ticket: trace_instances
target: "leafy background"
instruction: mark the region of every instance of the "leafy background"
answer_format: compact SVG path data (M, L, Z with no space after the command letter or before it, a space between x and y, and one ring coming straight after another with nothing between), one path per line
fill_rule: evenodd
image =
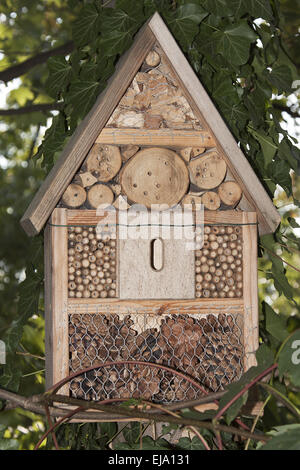
M1 368L0 387L29 396L44 391L43 234L30 241L19 227L19 220L41 181L50 170L73 131L89 110L114 70L117 60L130 46L137 31L156 10L160 13L219 110L282 215L282 222L275 234L261 237L259 245L260 340L263 350L258 355L258 367L227 392L227 401L263 368L278 360L279 370L271 376L269 384L273 391L260 387L261 398L265 400L264 416L255 423L256 428L273 436L265 448L299 448L300 367L293 367L290 358L291 341L299 338L300 319L299 290L300 243L297 237L300 193L300 151L297 143L299 116L298 100L299 88L299 0L188 0L168 1L144 0L88 1L66 0L2 0L0 8L0 79L5 85L6 102L0 110L0 193L1 197L0 222L0 337L5 340L7 351L7 364ZM0 448L32 449L46 427L43 418L21 409L0 412ZM67 449L78 448L105 449L118 433L117 423L62 425L57 435L60 445ZM139 448L162 449L170 447L168 436L177 432L178 426L166 425L155 439L144 435L146 430L137 422L126 426L122 434L123 443L115 444L116 448ZM203 445L196 435L188 435L176 441L179 449L202 449ZM223 446L229 449L245 448L245 444L222 432ZM243 399L224 416L228 423L240 409ZM215 449L216 443L213 432L205 431L203 435L211 447ZM251 428L254 419L246 418ZM45 447L53 448L49 439ZM249 449L258 445L251 441Z

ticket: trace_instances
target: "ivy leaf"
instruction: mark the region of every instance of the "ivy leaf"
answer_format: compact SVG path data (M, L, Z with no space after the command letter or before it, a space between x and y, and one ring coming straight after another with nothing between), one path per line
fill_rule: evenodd
M100 23L100 16L95 4L91 3L83 7L73 25L72 34L73 39L77 46L82 46L90 43L94 41L97 37Z
M281 379L285 374L296 387L300 387L300 330L298 329L293 333L284 345L280 353L278 363L278 371Z
M284 341L288 335L288 332L286 327L287 321L286 317L285 317L274 312L274 310L266 303L264 303L265 308L266 322L266 328L269 333L280 342Z
M99 91L99 83L94 81L82 80L77 79L72 82L69 91L66 101L67 104L72 104L75 114L81 117L85 115L90 108L94 103L96 98Z
M242 103L236 88L232 82L231 78L223 73L219 73L217 77L214 80L213 93L213 97L217 102L218 105L221 112L229 122L229 123L233 125L237 122L243 127L249 119L249 116L246 109Z
M200 440L200 439L195 436L191 439L190 439L186 437L180 438L177 445L177 448L187 450L205 450L205 448L203 444Z
M125 439L128 444L133 445L137 443L141 434L141 426L139 422L133 422L124 427L122 432Z
M263 345L257 352L257 358L258 366L250 368L238 381L231 384L227 387L227 391L224 396L220 399L219 406L219 411L226 405L248 384L273 363L273 356L271 352ZM242 407L247 401L248 396L248 392L246 392L233 403L231 405L227 410L225 415L228 426L238 415Z
M259 143L261 147L263 153L264 159L265 167L266 169L269 164L271 164L274 157L277 151L278 147L275 143L274 140L263 131L261 129L259 132L249 126L248 129L249 131L253 136Z
M101 38L99 42L99 46L102 49L104 57L111 57L116 55L121 54L128 49L131 44L132 40L132 34L128 31L111 30L111 31Z
M60 114L54 117L52 121L52 127L48 128L45 134L44 139L37 152L35 155L36 158L43 156L42 167L46 169L47 173L51 169L54 163L54 158L55 154L61 150L66 139L66 128L64 116L61 112Z
M102 37L104 37L108 34L116 30L120 32L129 32L133 26L136 28L138 27L138 23L136 20L136 15L131 16L127 12L122 9L114 8L108 8L103 11L101 18L101 29Z
M276 247L274 247L274 240L272 235L265 235L261 237L261 245L266 248L266 252L268 256L272 262L272 274L268 274L265 276L269 279L273 279L275 288L279 291L279 295L283 294L289 299L293 302L293 289L286 278L284 265L282 260L276 256L275 257L276 251Z
M224 57L228 63L235 67L247 63L249 56L251 43L257 39L257 35L248 25L246 21L239 21L241 22L228 25L211 34L210 39L206 45L204 45L204 50L209 51L212 56L217 53Z
M57 98L58 95L63 92L66 86L69 82L72 74L72 68L70 64L66 60L64 57L57 56L49 59L47 63L50 73L45 85L46 90L52 98Z
M292 74L290 68L286 65L280 65L272 68L273 69L269 72L265 71L265 76L270 83L277 89L279 95L280 94L286 92L292 91L291 87L292 85L293 79Z
M290 167L286 161L282 160L275 159L268 167L268 173L271 179L282 187L286 193L289 198L292 194L292 182L290 174Z
M300 441L299 437L300 433L300 424L288 424L290 425L279 426L274 428L274 430L269 433L273 436L271 440L266 443L266 444L259 448L259 450L300 450Z
M263 19L271 21L273 18L273 14L271 6L269 0L246 0L245 5L247 9L251 16L255 18L263 18Z
M201 3L205 9L214 15L222 17L230 16L242 10L244 14L244 9L245 0L205 0Z
M188 3L177 8L176 12L172 14L165 14L164 16L171 30L179 42L185 50L189 49L195 37L199 30L199 26L198 26L203 19L208 16L208 12L204 11L202 7L196 4Z

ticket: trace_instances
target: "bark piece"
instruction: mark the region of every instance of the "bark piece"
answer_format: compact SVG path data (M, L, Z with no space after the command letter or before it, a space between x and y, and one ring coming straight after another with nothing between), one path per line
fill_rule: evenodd
M183 198L182 203L182 205L188 204L193 206L194 205L201 204L202 202L201 196L197 196L189 194L188 194Z
M120 177L120 181L122 188L122 192L127 196L130 201L144 205L149 208L154 204L166 204L172 206L180 201L187 191L189 183L188 172L185 164L181 158L173 151L165 148L157 148L153 147L142 150L129 160L123 168Z
M126 210L130 207L125 198L122 197L124 196L119 195L113 204L114 207L118 210Z
M218 210L221 204L220 198L218 194L214 192L210 191L207 191L202 197L202 202L205 208L209 210Z
M117 146L98 144L94 144L87 157L85 161L85 164L88 171L101 182L106 182L110 180L117 174L121 167L122 161L120 151Z
M153 115L149 113L146 113L145 116L144 127L147 129L159 129L161 125L163 120L161 116L159 115Z
M85 202L86 198L86 193L84 189L84 188L77 184L73 183L67 187L67 188L62 197L62 203L71 208L76 208L81 206Z
M96 183L98 182L97 178L93 176L90 172L84 172L86 173L81 173L77 175L78 182L81 186L85 188L86 187L91 186Z
M211 189L215 188L221 184L224 179L226 175L227 168L226 164L224 160L218 152L214 151L194 159L190 161L189 166L191 182L200 188L205 189Z
M205 152L205 148L203 147L194 147L193 146L192 151L191 157L194 158L198 156L199 155L203 154Z
M134 155L136 154L139 149L139 146L135 145L124 145L122 146L121 147L121 152L122 158L125 162L126 161Z
M218 189L218 193L221 200L225 205L235 207L238 203L240 200L242 195L242 191L240 187L236 182L232 181L227 181L223 183L222 183Z
M116 196L119 196L121 193L121 185L117 183L112 183L109 185L112 190Z
M97 184L93 186L92 186L90 190L88 191L87 198L89 204L92 208L97 209L99 205L103 205L108 206L112 204L114 199L114 195L111 189L107 186L103 184Z
M192 150L194 148L190 147L185 147L187 148L181 148L179 152L182 157L183 157L186 162L189 162L191 158Z
M119 127L142 128L144 125L144 117L143 113L138 113L134 111L130 111L124 110L126 111L121 111L115 121L116 126Z

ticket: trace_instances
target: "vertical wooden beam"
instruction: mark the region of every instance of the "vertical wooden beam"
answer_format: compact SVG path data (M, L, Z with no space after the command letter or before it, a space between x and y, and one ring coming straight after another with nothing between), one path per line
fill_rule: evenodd
M258 329L258 298L257 285L258 281L257 276L257 216L255 212L243 212L243 240L243 288L244 310L244 343L245 353L244 368L247 370L256 364L255 353L258 347L259 332Z
M67 287L68 283L67 260L67 210L56 208L53 212L45 231L45 314L46 376L46 386L47 388L66 377L69 373L69 356L68 333ZM60 393L68 394L68 385L60 390Z

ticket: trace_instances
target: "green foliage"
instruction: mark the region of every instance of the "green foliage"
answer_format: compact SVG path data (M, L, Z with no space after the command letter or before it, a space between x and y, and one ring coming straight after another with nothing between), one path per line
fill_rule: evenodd
M29 244L19 226L20 217L45 174L49 172L74 130L90 109L112 74L118 59L130 46L138 29L157 10L161 14L243 150L272 198L278 185L283 188L276 202L291 205L282 210L282 225L274 235L261 237L260 283L261 311L261 346L257 355L258 366L249 370L239 381L229 386L219 405L219 411L274 361L278 362L279 377L271 376L272 387L285 397L285 405L280 407L270 390L259 388L263 399L269 398L264 415L257 425L261 432L271 431L272 440L260 448L296 448L299 426L287 405L300 409L299 366L292 361L295 342L299 340L300 314L299 273L284 262L297 267L300 263L300 244L294 232L300 196L297 186L300 163L300 152L285 128L282 107L289 113L297 113L297 106L290 106L288 100L297 76L299 37L296 10L299 0L181 0L175 1L161 0L116 0L114 8L102 7L100 1L30 0L26 2L7 0L1 3L0 12L5 15L0 26L0 42L3 55L0 59L0 70L73 39L76 48L69 56L52 56L48 62L32 69L19 79L19 85L8 93L7 103L12 107L59 101L59 113L35 113L25 116L3 117L4 131L0 141L0 150L6 171L0 173L0 193L2 204L0 215L0 258L4 261L0 267L1 337L5 339L8 357L0 379L1 386L29 395L43 390L43 299L41 293L43 280L42 236ZM59 427L57 437L61 447L67 449L107 449L120 433L115 423L88 423L83 425L66 424ZM114 444L114 449L203 449L203 444L197 436L183 437L172 446L165 437L179 428L173 425L164 426L156 441L145 435L147 426L131 422L122 430L120 442ZM19 448L31 448L40 437L42 425L32 413L17 411L1 413L0 448L16 448L18 438ZM232 423L248 399L247 391L230 406L224 416L226 423ZM200 413L192 409L182 411L179 416L211 422L216 412ZM221 432L223 445L228 449L242 448L242 443L233 439L231 434ZM214 432L199 429L211 448L217 448ZM24 437L17 428L19 424L31 430ZM40 131L44 126L48 128L40 145ZM50 437L46 447L54 448ZM10 426L14 432L3 431Z
M282 350L280 352L278 364L278 370L281 377L286 376L289 378L293 385L300 387L300 330L296 330L283 344Z
M274 431L270 432L273 437L269 442L262 447L260 447L260 450L300 450L300 442L299 438L300 428L300 424L293 424L284 426L276 427Z

